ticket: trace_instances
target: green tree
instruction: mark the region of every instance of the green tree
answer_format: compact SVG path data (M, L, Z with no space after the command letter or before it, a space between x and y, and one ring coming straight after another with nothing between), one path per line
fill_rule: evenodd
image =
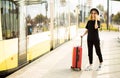
M47 18L41 14L39 15L37 15L34 19L36 23L41 23L45 22Z
M101 11L104 11L104 6L100 4L96 7Z
M113 22L117 24L120 24L120 12L117 13L117 14L113 16Z

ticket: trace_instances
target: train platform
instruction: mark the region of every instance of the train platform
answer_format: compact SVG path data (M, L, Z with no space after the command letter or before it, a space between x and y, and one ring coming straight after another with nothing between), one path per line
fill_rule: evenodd
M94 49L94 53L93 70L89 71L85 71L85 69L88 64L87 46L86 41L87 40L86 35L83 39L83 46L82 63L82 70L80 71L74 71L71 69L72 59L72 51L73 47L79 45L80 41L80 40L79 36L76 37L70 41L69 41L58 47L52 51L48 53L36 60L24 67L10 75L5 78L120 78L120 42L119 35L120 32L110 32L102 31L101 33L100 31L101 47L101 48L103 56L103 60L104 60L102 68L100 71L96 71L96 70L98 66L99 62ZM81 30L78 35L79 35L83 32Z

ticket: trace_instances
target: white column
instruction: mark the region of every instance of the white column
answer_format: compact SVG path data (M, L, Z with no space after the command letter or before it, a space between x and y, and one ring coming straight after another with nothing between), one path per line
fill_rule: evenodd
M19 23L19 47L20 45L19 50L19 54L21 55L25 53L26 51L26 9L24 1L20 1L19 4L19 20L20 18Z
M53 30L54 28L54 0L50 0L50 25L51 37L51 48L53 48L53 40L54 36L53 38L54 34Z
M69 24L68 33L68 38L70 41L71 36L70 35L70 23L71 25L70 19L71 21L70 14L70 1L68 1L68 7L69 11L68 9L69 15L68 16L69 22L68 20Z
M20 16L19 14L20 21L19 24L20 28L19 26L20 35L20 39L22 35L23 38L23 36L26 37L23 35L26 35L26 8L24 4L24 1L20 1L19 4L20 5L19 8L19 12Z

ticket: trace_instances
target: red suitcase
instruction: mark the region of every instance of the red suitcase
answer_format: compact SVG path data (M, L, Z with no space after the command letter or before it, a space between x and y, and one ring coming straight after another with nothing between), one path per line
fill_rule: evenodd
M74 70L81 70L82 58L82 37L81 40L81 46L74 47L73 50L72 63L71 69L72 68Z

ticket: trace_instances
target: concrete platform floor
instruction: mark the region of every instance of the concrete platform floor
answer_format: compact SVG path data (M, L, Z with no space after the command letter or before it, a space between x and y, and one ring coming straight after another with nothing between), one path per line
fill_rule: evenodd
M75 71L71 70L72 56L72 50L74 46L79 45L80 39L81 38L77 37L72 40L68 42L67 42L54 50L43 56L26 66L12 74L5 78L120 78L120 40L118 38L120 32L108 32L102 31L101 33L100 31L101 44L101 48L103 56L104 61L103 64L102 70L98 71L96 71L97 68L99 63L98 59L96 55L95 50L94 51L94 59L93 70L91 71L86 71L84 70L88 64L87 47L86 41L86 37L83 38L83 45L82 69L81 71ZM82 32L80 31L79 33L81 34Z

